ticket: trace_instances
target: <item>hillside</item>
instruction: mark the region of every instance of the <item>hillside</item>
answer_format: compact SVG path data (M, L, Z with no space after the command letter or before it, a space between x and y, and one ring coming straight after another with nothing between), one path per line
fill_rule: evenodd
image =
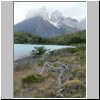
M62 45L67 45L74 44L72 45L77 44L87 43L86 42L86 31L84 30L85 31L81 31L69 34L65 35L61 35L56 37L47 39L48 38L43 38L38 36L26 33L20 32L15 33L14 36L14 43L17 44L49 44L47 45L51 44Z
M31 18L23 21L19 23L14 26L14 32L23 32L38 36L46 38L53 37L58 35L64 32L64 31L58 29L47 21L48 20L45 20L41 17L38 16Z
M65 34L64 35L71 33L76 32L83 30L87 29L86 28L86 20L85 18L80 20L80 21L77 20L70 17L65 16L58 10L57 10L53 12L52 13L49 17L48 14L48 13L46 9L44 8L40 9L38 9L40 10L36 12L38 13L27 13L26 18L22 21L14 25L14 33L19 32L23 32L34 35L44 38L51 38Z
M47 72L43 72L43 74L37 74L42 70L44 63L45 65L45 60L39 60L34 63L35 64L27 63L24 65L20 65L16 67L14 74L14 97L25 98L58 98L57 93L57 92L59 88L62 89L60 93L61 94L63 94L64 95L59 97L62 98L85 98L86 96L86 54L85 56L86 52L85 44L81 45L76 48L67 48L58 50L51 52L49 56L47 56L48 58L48 62L50 62L52 63L57 61L63 64L68 64L72 66L72 69L69 71L65 72L63 76L64 76L65 79L62 82L62 83L61 87L58 86L57 81L58 74L51 70L50 72L50 70ZM56 67L59 65L54 65L56 69ZM34 60L36 58L33 58L33 62Z

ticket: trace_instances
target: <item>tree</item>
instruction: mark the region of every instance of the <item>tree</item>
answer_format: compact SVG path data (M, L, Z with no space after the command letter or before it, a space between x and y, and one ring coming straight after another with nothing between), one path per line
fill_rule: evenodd
M33 49L32 52L33 58L35 56L39 56L43 54L47 51L44 47L45 46L40 46L42 47L34 47L34 51Z

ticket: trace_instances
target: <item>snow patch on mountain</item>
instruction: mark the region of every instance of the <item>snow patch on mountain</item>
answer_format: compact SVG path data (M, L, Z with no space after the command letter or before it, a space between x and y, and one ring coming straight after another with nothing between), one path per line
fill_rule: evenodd
M59 10L57 10L53 12L52 13L49 18L49 15L45 7L41 7L41 8L34 10L29 11L26 16L26 20L27 19L38 16L44 18L42 19L46 20L57 28L59 29L64 27L69 28L67 27L76 28L82 30L86 29L86 19L85 18L80 20L80 21L77 20L70 17L67 17L62 14Z

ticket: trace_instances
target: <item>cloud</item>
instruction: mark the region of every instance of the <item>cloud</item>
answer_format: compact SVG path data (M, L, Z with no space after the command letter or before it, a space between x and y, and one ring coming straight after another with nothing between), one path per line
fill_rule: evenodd
M26 19L28 19L35 16L40 16L44 18L45 19L49 19L48 13L46 9L46 7L42 6L44 7L38 8L40 9L35 9L34 11L34 9L29 11L26 15Z
M86 17L86 2L14 2L14 24L15 24L21 21L25 18L28 18L36 15L39 16L37 15L45 16L45 18L51 17L50 16L52 13L53 12L56 10L59 10L64 16L73 18L77 19ZM46 7L46 11L45 9ZM40 13L41 12L43 13Z

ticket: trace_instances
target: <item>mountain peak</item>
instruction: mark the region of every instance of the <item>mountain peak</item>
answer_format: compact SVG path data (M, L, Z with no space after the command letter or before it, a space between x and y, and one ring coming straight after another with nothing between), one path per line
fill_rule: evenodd
M55 10L51 15L51 18L49 18L48 13L45 7L42 7L36 10L32 10L28 12L26 16L26 20L23 20L23 21L19 23L14 26L14 32L24 32L40 36L44 38L49 38L64 34L67 34L73 32L79 31L81 28L81 30L86 28L86 20L84 20L78 21L70 17L67 17L62 14L59 10Z
M54 21L52 22L57 21L59 21L57 20L63 19L64 16L63 15L59 10L54 11L51 15L51 21Z

